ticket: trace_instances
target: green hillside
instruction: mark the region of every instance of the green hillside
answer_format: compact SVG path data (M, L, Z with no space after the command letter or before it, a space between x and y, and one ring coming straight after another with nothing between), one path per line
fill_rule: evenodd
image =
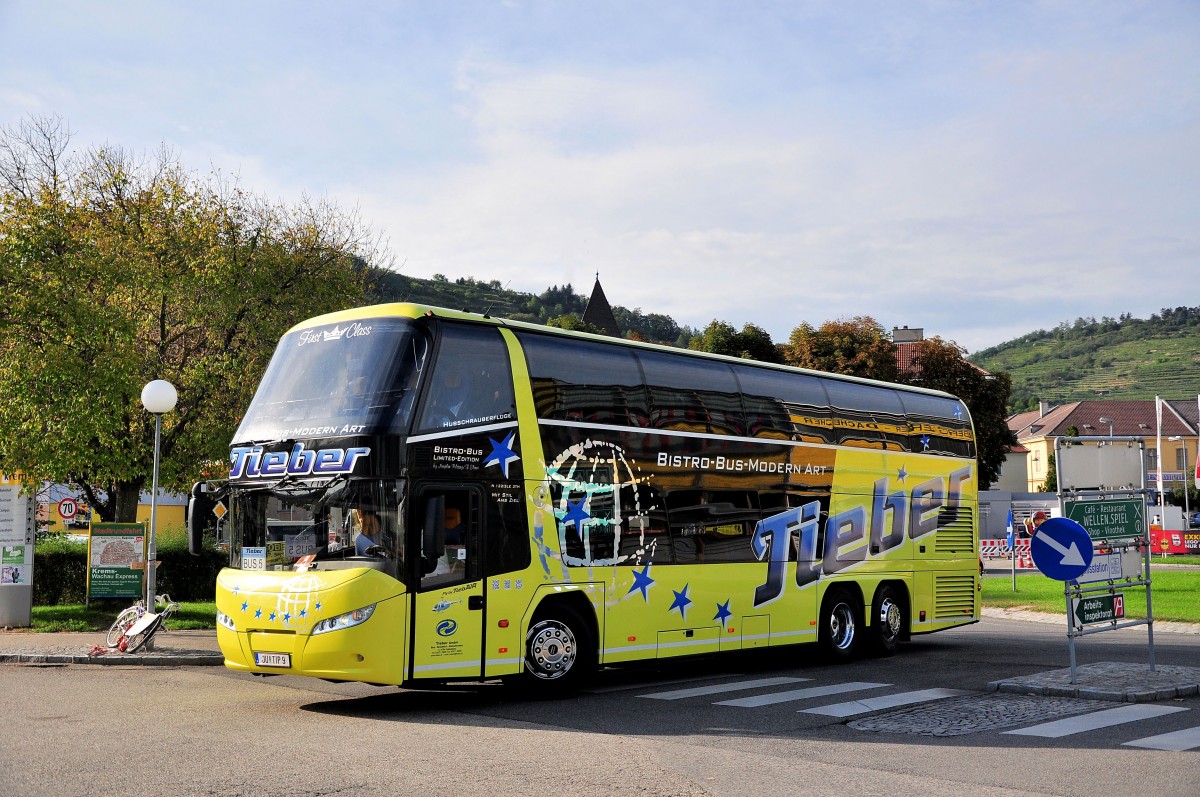
M1165 309L1145 320L1124 315L1117 319L1078 319L1072 324L1063 323L1051 331L1040 330L969 356L970 361L991 372L1008 371L1014 383L1010 411L1035 410L1039 400L1055 404L1088 399L1151 399L1157 395L1180 400L1200 393L1200 307Z
M544 324L552 319L567 315L582 316L589 296L576 293L571 285L552 286L538 295L508 290L497 280L482 281L469 276L451 279L441 275L428 279L410 277L393 271L377 270L373 272L374 282L372 301L381 302L405 301L493 315L513 320ZM678 324L669 316L613 305L612 310L621 329L626 335L634 334L646 341L684 347L698 331Z

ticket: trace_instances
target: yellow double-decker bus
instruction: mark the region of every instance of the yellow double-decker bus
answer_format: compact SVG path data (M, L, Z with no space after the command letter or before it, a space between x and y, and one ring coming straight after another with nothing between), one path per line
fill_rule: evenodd
M575 685L598 667L643 660L806 643L835 659L894 652L902 639L979 620L975 440L966 406L949 394L589 335L406 303L346 310L306 321L284 335L231 445L229 481L194 488L188 526L195 546L214 500L226 511L218 530L232 557L217 582L218 640L229 669L399 685L424 680L513 678L555 689Z

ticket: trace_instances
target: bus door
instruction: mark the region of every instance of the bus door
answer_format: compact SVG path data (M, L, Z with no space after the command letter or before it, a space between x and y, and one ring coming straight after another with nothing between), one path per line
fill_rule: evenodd
M450 485L427 483L417 489L409 547L420 554L411 558L417 571L412 582L417 585L411 621L411 678L478 678L483 676L484 594L482 543L483 539L484 495L481 487L461 484Z

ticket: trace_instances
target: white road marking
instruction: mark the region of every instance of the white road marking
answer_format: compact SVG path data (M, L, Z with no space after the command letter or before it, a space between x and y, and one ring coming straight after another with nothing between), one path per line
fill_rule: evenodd
M963 690L937 688L899 693L802 710L802 712L841 718L874 711L969 694L970 692Z
M1055 738L1160 716L1188 709L1182 707L1160 706L1144 704L1134 704L1039 724L1030 727L1003 732L1012 735L1022 735L1049 738Z
M854 691L887 687L891 684L867 682L849 682L844 683L793 690L747 698L719 702L715 704L729 706L753 708L785 702L795 701Z

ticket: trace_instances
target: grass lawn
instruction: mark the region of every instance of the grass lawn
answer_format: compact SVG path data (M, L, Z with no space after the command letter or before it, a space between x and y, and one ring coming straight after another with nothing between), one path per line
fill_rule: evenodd
M32 610L32 627L35 632L50 632L73 631L78 632L107 631L119 613L127 604L94 604L89 607L78 605L34 606ZM176 614L167 621L165 630L215 629L215 602L182 602Z
M1035 611L1065 615L1064 583L1050 579L1038 572L1017 572L1017 592L1013 592L1011 576L989 576L983 580L982 598L984 606L1004 608L1020 607ZM1152 567L1151 573L1152 587L1151 595L1155 620L1200 623L1200 570L1168 570ZM1124 593L1126 598L1125 611L1128 618L1144 618L1146 614L1145 588L1130 587L1116 590Z

